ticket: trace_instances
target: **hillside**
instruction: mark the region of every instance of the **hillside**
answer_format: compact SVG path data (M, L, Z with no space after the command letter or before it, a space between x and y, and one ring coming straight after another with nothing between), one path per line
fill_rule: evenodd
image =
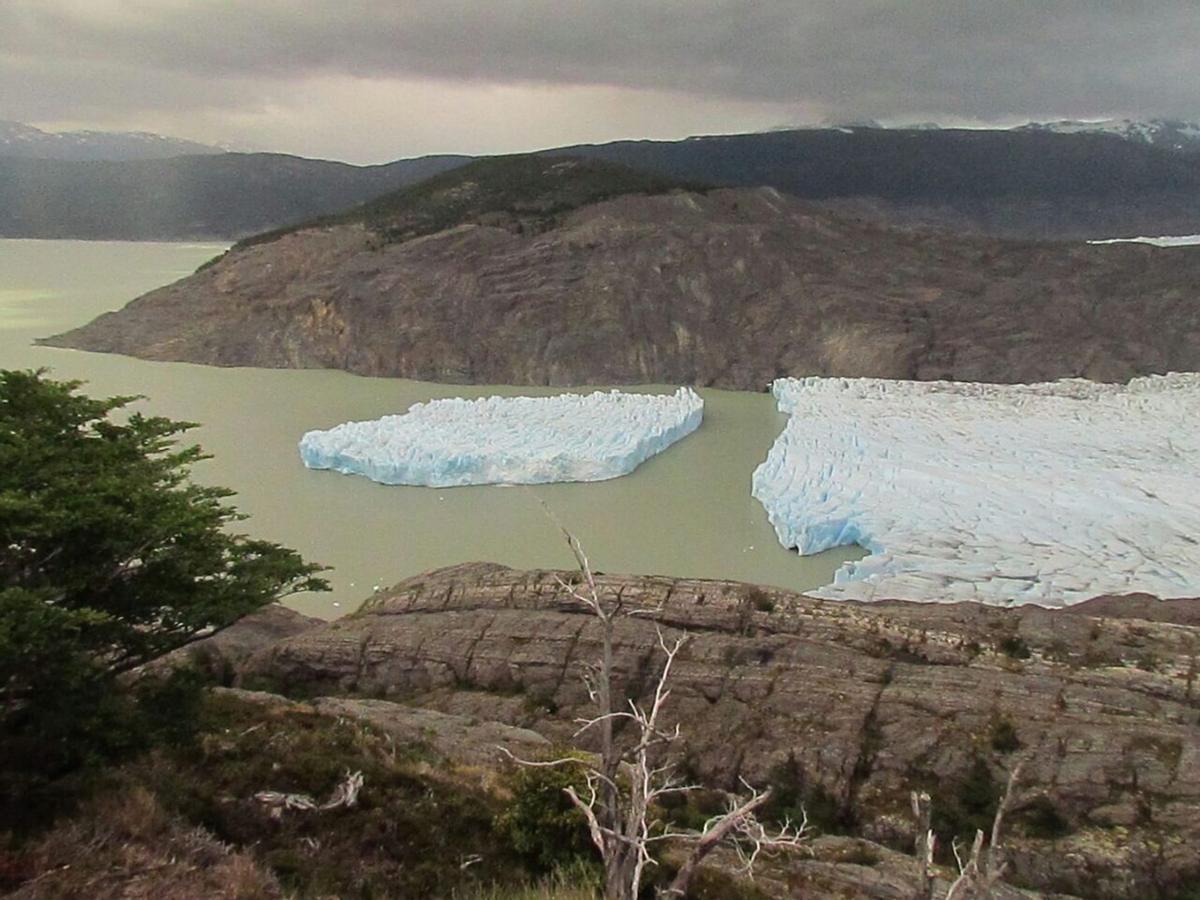
M554 152L597 157L685 179L731 186L768 185L801 198L843 205L897 222L1021 238L1087 238L1144 234L1184 234L1200 232L1200 167L1194 154L1179 153L1109 133L1059 133L1049 130L890 129L859 127L779 131L756 134L704 137L675 142L637 141L570 147Z
M233 248L237 250L272 241L299 230L350 224L363 225L375 233L383 243L394 243L469 223L499 226L529 234L550 228L561 213L624 194L658 194L688 186L678 180L599 161L566 160L549 162L532 154L481 159L346 210L247 238Z
M236 238L339 210L461 164L460 157L430 157L401 161L384 166L366 167L280 155L228 153L137 161L68 161L0 156L0 237L148 240Z
M568 385L643 382L670 382L759 390L776 376L808 374L1013 382L1076 376L1117 381L1139 373L1200 369L1200 312L1191 289L1200 279L1200 253L1129 245L1099 246L1008 242L884 228L874 222L839 216L770 189L685 190L618 168L557 158L517 158L480 163L359 210L357 214L236 248L190 277L141 297L122 310L48 341L51 345L218 365L339 368L363 374L449 382Z
M1173 151L1171 141L1136 140L1113 133L1060 133L1050 126L1029 130L886 129L866 127L803 129L669 141L627 141L547 150L548 154L596 157L683 181L730 186L770 186L786 193L896 223L1023 238L1091 238L1200 232L1200 171L1197 154ZM466 162L469 157L437 156L366 168L272 154L224 154L218 157L100 163L5 158L0 150L0 236L165 239L205 237L234 239L342 210Z

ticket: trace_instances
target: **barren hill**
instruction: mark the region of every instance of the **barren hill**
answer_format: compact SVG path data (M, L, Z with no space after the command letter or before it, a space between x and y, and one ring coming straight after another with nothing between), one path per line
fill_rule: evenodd
M341 368L359 373L450 382L557 384L668 382L759 390L776 376L809 374L1018 382L1077 376L1116 381L1138 374L1200 368L1200 250L1008 241L899 229L829 211L768 188L698 190L596 161L518 157L475 163L343 215L241 245L195 274L48 342L54 345L216 365Z

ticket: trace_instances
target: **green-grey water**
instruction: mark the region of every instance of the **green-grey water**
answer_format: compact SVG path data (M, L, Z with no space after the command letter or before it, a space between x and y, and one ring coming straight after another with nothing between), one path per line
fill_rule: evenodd
M50 367L53 377L85 379L90 394L146 394L151 413L203 423L192 435L215 457L197 469L197 478L235 488L237 506L251 517L242 524L247 532L295 547L310 559L331 566L332 593L294 597L288 605L325 618L352 610L374 589L437 566L486 559L519 567L569 567L573 561L539 500L581 538L597 570L735 579L806 590L825 584L843 561L863 556L856 547L803 558L780 547L761 507L750 495L750 478L784 424L769 395L705 390L705 420L699 430L625 477L599 483L440 489L378 485L363 478L306 470L295 447L303 431L402 411L415 402L439 397L554 393L549 389L496 386L452 386L393 379L364 378L334 371L215 368L37 347L33 339L77 326L147 290L182 277L225 248L216 245L0 240L0 368Z

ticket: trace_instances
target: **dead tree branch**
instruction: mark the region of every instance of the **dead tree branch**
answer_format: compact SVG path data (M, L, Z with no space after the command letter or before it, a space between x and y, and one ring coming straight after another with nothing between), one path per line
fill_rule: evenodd
M699 832L674 832L654 818L658 800L669 794L685 793L700 787L677 779L668 758L670 746L681 737L680 725L664 726L664 711L671 696L670 678L689 636L685 633L670 637L657 627L657 649L663 662L647 703L631 700L619 707L614 696L614 636L617 620L654 612L646 609L625 609L620 596L603 597L579 539L559 525L581 573L581 581L557 579L560 586L572 600L597 619L601 640L600 660L583 666L583 680L596 715L577 719L578 735L594 735L599 747L598 759L591 761L571 757L540 762L518 759L506 750L506 754L520 765L539 766L579 765L584 769L585 789L566 788L567 795L583 817L604 865L604 897L608 900L634 900L639 895L646 867L657 864L650 850L664 841L690 844L690 852L664 896L683 897L698 866L722 842L732 843L748 874L762 852L799 846L807 832L807 818L771 832L757 820L755 813L771 798L771 791L757 791L746 784L749 797L728 797L729 810L709 820ZM617 721L625 723L633 739L618 744L614 726Z
M318 803L312 796L305 794L264 791L254 794L254 800L271 808L271 815L278 819L286 810L309 811L324 811L341 807L352 807L356 805L358 795L363 785L364 778L361 772L351 772L347 770L339 783L324 803Z
M946 900L984 900L992 896L992 889L1002 878L1007 868L1002 841L1002 828L1005 817L1011 806L1015 787L1019 780L1024 762L1017 764L1011 771L1004 793L999 803L992 825L990 840L985 848L985 835L982 829L977 830L967 861L963 862L956 842L952 847L959 869L959 874L946 895Z

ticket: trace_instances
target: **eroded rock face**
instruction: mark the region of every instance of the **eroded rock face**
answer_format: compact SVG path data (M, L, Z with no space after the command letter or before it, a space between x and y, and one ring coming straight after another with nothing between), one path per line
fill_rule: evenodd
M677 662L669 711L685 732L682 763L707 780L732 787L740 776L761 785L786 776L823 800L865 837L902 845L910 841L909 789L923 787L962 828L974 794L998 795L1015 760L1027 759L1013 819L1015 876L1036 887L1092 896L1133 897L1197 876L1194 849L1200 842L1200 707L1195 691L1200 632L1194 623L1198 601L1164 603L1152 609L1162 621L1091 615L1093 608L1109 613L1121 602L1110 598L1064 611L888 602L864 604L816 600L789 592L728 582L601 575L603 595L651 614L618 621L615 666L620 691L639 697L658 674L655 624L670 634L686 629L692 637ZM364 694L533 728L553 740L571 737L574 717L589 710L579 672L600 653L598 627L565 594L558 581L572 573L522 572L491 564L467 564L413 578L370 600L358 614L286 638L248 660L242 678L305 693ZM1140 597L1131 604L1135 613L1151 602Z
M617 198L570 212L548 230L534 235L511 223L465 225L391 245L358 224L296 232L269 243L237 250L196 274L49 342L54 345L205 364L346 369L361 374L450 382L569 385L656 382L760 390L779 375L823 375L1034 383L1069 376L1118 381L1137 374L1200 369L1200 309L1194 302L1194 285L1200 282L1200 251L1002 241L893 229L861 219L843 217L765 188Z

